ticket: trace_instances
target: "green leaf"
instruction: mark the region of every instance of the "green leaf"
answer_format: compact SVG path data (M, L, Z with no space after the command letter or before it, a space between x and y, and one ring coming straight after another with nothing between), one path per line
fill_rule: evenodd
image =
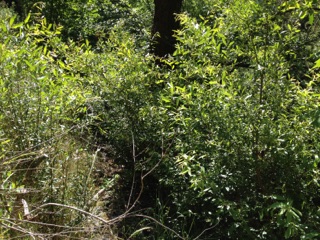
M273 204L267 209L271 210L272 208L272 210L278 208L282 208L286 205L282 202L277 202Z
M286 229L288 230L285 231L285 239L287 239L291 237L292 235L292 230L290 227Z
M24 62L27 64L31 71L34 71L35 68L29 61L25 59Z
M309 21L308 21L310 25L313 25L314 21L314 16L315 15L311 14L309 16Z
M21 23L15 24L11 27L14 29L19 28L24 25L23 24L21 21Z
M320 59L319 59L314 63L316 64L312 67L315 68L319 68L320 66Z
M28 13L27 17L25 18L24 23L28 23L29 20L31 16L31 13Z
M47 55L47 45L45 45L43 49L43 54L46 55Z
M15 20L16 16L14 16L10 18L9 23L10 28L13 24Z
M3 31L4 32L6 33L7 32L7 28L5 24L0 24L0 27Z
M170 98L163 96L162 95L161 100L167 103L170 103L171 102Z
M277 24L275 22L274 27L274 29L272 30L276 31L281 30L281 27Z

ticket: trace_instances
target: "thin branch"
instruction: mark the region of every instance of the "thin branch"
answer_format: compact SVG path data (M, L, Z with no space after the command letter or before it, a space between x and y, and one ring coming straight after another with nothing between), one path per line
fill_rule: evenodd
M149 175L151 173L159 166L161 162L164 158L166 154L166 150L164 150L164 140L162 135L162 141L161 139L162 144L162 148L161 146L162 150L161 157L157 163L146 173L142 176L143 179ZM170 148L170 147L173 143L173 141L172 141L169 146L168 148Z
M19 232L29 235L31 237L33 238L31 239L36 239L35 236L36 235L40 237L41 234L39 234L33 233L19 226L11 226L4 223L2 223L0 224L9 229L12 229ZM8 222L13 225L18 225L14 223L15 222L7 221ZM41 239L43 239L42 237Z
M11 222L16 221L18 222L32 224L46 226L50 227L63 228L71 229L76 231L80 231L84 229L83 227L71 227L63 225L54 224L41 222L31 220L17 219L8 219L0 218L1 221L7 221Z
M154 218L151 217L146 215L140 214L133 214L135 215L130 215L130 217L141 217L146 218L150 220L151 220L159 225L165 229L173 233L179 238L184 240L186 238L184 238L180 235L174 230L163 224Z
M214 225L208 228L207 228L200 233L194 240L196 240L200 238L205 232L214 228L220 223L220 218L217 223Z
M132 138L132 149L133 165L133 172L132 183L129 196L126 207L127 211L128 210L130 205L132 196L133 194L135 184L136 170L135 172L136 162L135 145L135 140L133 131L131 132Z
M79 212L89 216L98 220L104 223L105 224L109 224L115 220L108 220L108 221L100 217L83 210L76 207L62 204L56 203L47 203L45 204L44 204L31 211L30 210L30 215L31 214L36 211L45 207L50 206L56 206L71 209Z
M35 236L41 236L45 237L41 239L47 239L48 236L52 237L57 236L61 237L66 236L68 236L64 234L76 233L80 233L81 232L85 233L96 232L99 227L87 228L89 227L72 227L54 224L39 222L26 220L20 219L6 219L0 218L0 220L5 221L6 221L11 224L16 225L18 225L13 221L18 221L22 223L34 224L39 225L51 227L57 227L63 229L65 229L55 233L31 233ZM26 229L20 227L20 226L15 227L7 225L8 224L3 224L5 227L10 228L17 231L30 235L30 231L29 233Z

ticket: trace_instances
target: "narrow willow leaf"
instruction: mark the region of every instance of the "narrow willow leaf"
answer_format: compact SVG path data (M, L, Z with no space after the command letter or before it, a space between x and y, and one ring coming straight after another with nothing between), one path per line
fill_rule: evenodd
M31 16L31 13L28 13L27 17L25 18L24 23L28 23L29 20Z
M23 26L23 25L22 21L21 23L15 24L11 27L14 29L19 28Z
M9 23L10 28L13 24L15 20L16 16L14 16L10 18Z

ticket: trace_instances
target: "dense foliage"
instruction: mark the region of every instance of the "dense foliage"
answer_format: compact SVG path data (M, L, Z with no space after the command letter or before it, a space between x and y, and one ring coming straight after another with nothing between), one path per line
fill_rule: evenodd
M270 1L218 0L184 1L184 13L178 16L182 27L174 34L178 42L174 54L163 59L161 65L149 52L153 5L151 1L102 0L82 1L58 1L44 1L42 6L32 4L24 6L24 15L16 16L12 10L4 7L0 9L0 142L1 180L0 239L18 236L53 238L98 238L103 235L115 239L318 239L320 235L319 159L320 143L319 74L320 62L320 7L318 1L310 0ZM26 203L31 213L26 213ZM100 194L106 192L101 201Z

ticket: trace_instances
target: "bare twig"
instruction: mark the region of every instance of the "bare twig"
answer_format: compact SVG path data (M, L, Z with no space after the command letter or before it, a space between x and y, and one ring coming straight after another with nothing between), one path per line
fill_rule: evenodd
M166 150L167 149L169 149L173 143L173 139L172 141L167 148L165 149L164 148L164 144L163 135L162 137L162 150L161 157L157 163L152 167L154 168L151 168L148 172L143 175L143 179L144 178L154 171L160 164L165 157L166 155Z
M33 233L19 226L13 222L6 220L12 225L8 225L2 222L1 225L2 225L7 228L10 229L12 229L16 231L24 233L30 236L31 237L33 238L31 239L36 239L35 236L35 235L39 236L40 238L39 234L40 235L42 234L34 233ZM41 239L43 239L42 237ZM14 225L16 226L13 226Z
M207 228L200 233L194 240L196 240L200 238L205 232L214 228L220 223L220 218L217 223L214 225L208 228Z
M51 206L70 209L78 212L98 220L107 226L109 226L118 222L129 216L143 217L151 220L174 234L181 239L183 239L178 233L163 224L157 220L149 216L141 214L133 213L131 212L137 204L144 190L144 179L156 169L164 158L166 154L166 150L164 146L164 141L162 141L162 152L161 157L157 163L145 174L141 173L140 179L141 185L138 195L132 203L133 194L136 183L136 177L135 164L134 167L134 174L133 181L130 194L125 212L118 216L112 219L108 220L102 218L89 212L74 206L67 205L58 203L49 203L43 204L32 210L30 210L27 202L22 199L24 210L24 214L28 219L2 219L2 225L20 232L27 234L33 238L42 236L48 236L48 234L33 233L23 228L15 223L13 222L22 222L31 224L35 224L52 227L56 227L61 228L62 231L58 232L59 236L64 233L88 231L88 229L84 228L80 228L64 226L55 224L46 223L34 221L29 219L28 216L36 216L39 211L44 208ZM132 141L133 161L136 165L136 150L134 134L132 132ZM98 151L98 150L93 158L95 158ZM8 221L9 225L4 223ZM170 142L169 147L173 144ZM91 167L91 173L93 165Z
M45 226L52 227L60 228L71 229L77 231L83 230L85 228L83 227L70 227L65 225L61 225L48 223L41 222L21 219L10 219L0 218L1 221L7 221L11 223L15 221L18 222L32 224Z
M136 161L135 144L135 140L133 130L132 132L132 149L133 165L133 174L131 187L129 197L127 202L126 209L128 210L130 205L132 196L133 194L135 183L136 173L135 169L136 165Z
M62 204L56 203L48 203L44 204L31 211L30 210L30 215L31 214L36 211L40 209L44 208L48 206L56 206L71 209L79 212L89 216L98 220L104 223L105 224L109 224L114 221L112 220L106 220L100 217L83 210L76 207Z
M186 239L184 238L175 231L167 226L163 224L154 218L147 215L139 214L133 214L135 215L130 215L130 217L141 217L146 218L156 223L165 229L175 234L178 238L182 239Z

